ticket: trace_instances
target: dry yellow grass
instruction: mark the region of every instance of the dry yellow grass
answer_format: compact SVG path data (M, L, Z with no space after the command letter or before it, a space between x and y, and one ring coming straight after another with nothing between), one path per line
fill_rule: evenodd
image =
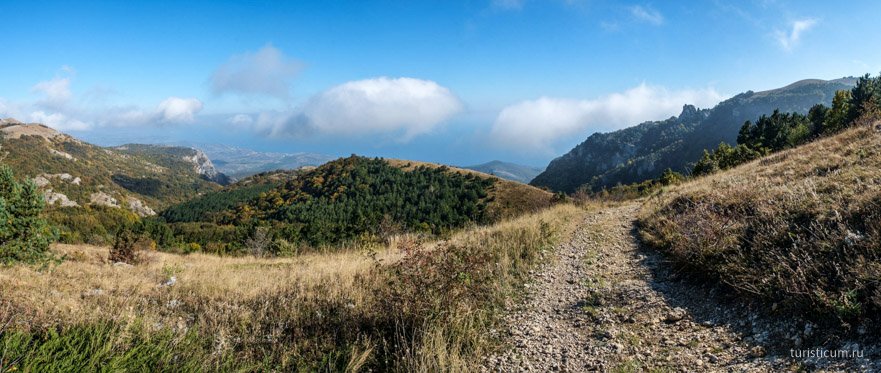
M700 178L668 189L672 192L663 197L668 200L678 195L736 190L758 191L770 198L782 197L788 194L817 194L813 190L820 188L834 188L836 198L843 200L853 200L860 197L874 185L877 177L881 176L881 136L874 127L865 126L851 129L838 135L810 143L796 148L785 150L726 171Z
M51 250L67 259L44 269L22 265L0 267L0 304L12 305L15 329L38 332L50 328L110 322L119 326L140 325L156 331L171 330L181 336L193 330L206 337L217 360L232 354L243 361L262 361L269 350L274 357L268 365L301 366L327 357L351 359L346 367L359 367L367 361L377 364L377 347L388 347L383 324L396 317L385 315L399 310L380 309L399 300L381 299L393 271L384 270L406 258L399 247L413 247L414 237L398 237L385 247L352 247L342 252L308 254L290 258L223 257L201 254L180 255L151 251L145 263L132 266L107 262L109 248L84 245L56 245ZM586 210L572 205L559 205L540 212L502 221L490 226L475 227L458 232L445 241L423 242L418 245L429 254L455 245L498 254L492 268L500 274L482 285L487 289L510 291L512 283L524 270L519 253L536 253L545 242L546 228L551 227L557 240L572 231L571 223ZM395 347L380 353L398 355L396 365L416 368L458 370L467 368L476 356L489 348L486 334L478 328L485 326L487 312L476 309L479 303L448 310L454 316L451 323L434 324L429 317L412 342L422 347L404 354ZM0 320L10 316L8 308L0 307ZM207 367L218 366L221 360L205 362ZM174 285L166 285L173 276ZM406 289L408 283L397 283Z
M0 293L4 294L4 299L36 313L30 322L67 324L100 320L125 320L140 316L149 320L159 317L160 312L143 305L152 303L147 299L170 298L183 298L190 294L195 294L222 302L227 300L240 302L295 286L305 290L321 284L334 284L335 291L352 295L353 301L361 298L354 289L354 278L373 267L373 260L363 251L352 250L340 253L320 254L307 254L291 258L222 257L205 254L180 255L158 252L150 252L146 263L134 266L107 262L109 247L58 244L53 247L52 252L67 258L61 264L43 269L26 266L16 266L0 269ZM396 250L385 248L379 252L378 258L390 262L401 255ZM164 285L173 277L174 285Z
M669 253L681 265L699 274L716 280L752 300L760 300L805 317L826 315L825 321L834 324L836 319L849 322L878 321L881 309L881 231L878 224L881 218L881 134L876 125L859 125L840 134L768 156L732 169L675 186L648 200L641 216L641 234L647 242Z

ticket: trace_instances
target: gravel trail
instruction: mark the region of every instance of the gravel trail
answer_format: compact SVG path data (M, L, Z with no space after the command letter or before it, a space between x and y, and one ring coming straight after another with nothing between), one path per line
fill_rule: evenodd
M505 319L506 330L501 333L509 348L502 353L485 359L482 370L487 372L550 371L580 372L585 371L613 371L630 372L653 371L690 371L757 372L786 370L794 368L788 360L768 356L759 322L749 325L731 320L745 316L714 303L714 290L697 289L677 279L675 274L665 272L666 265L659 254L640 249L634 235L634 220L640 204L630 203L589 214L568 241L557 246L556 260L537 270L523 303L512 305ZM744 337L743 328L752 328L757 334Z

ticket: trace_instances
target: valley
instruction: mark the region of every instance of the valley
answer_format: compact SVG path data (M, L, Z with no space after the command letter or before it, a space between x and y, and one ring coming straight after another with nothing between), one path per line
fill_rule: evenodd
M446 1L117 1L3 0L0 5L3 56L0 60L0 373L200 373L204 372L391 373L652 373L881 372L881 52L877 18L881 2L869 0L623 1L450 0Z
M500 161L464 168L411 160L352 155L312 165L245 173L237 180L219 171L207 153L191 147L145 144L98 147L41 124L3 119L0 151L0 372L11 371L256 371L707 371L878 371L881 261L878 223L881 194L881 77L864 76L854 80L802 81L778 90L741 94L709 111L686 105L680 116L607 134L595 134L543 171ZM735 135L712 117L780 105L793 111L765 111L742 123ZM700 133L724 136L729 143L704 148L694 162L681 155ZM678 166L633 173L645 159L674 159ZM571 177L549 189L524 183L539 184L556 171ZM559 167L567 162L602 171L602 176ZM605 150L620 155L621 146L634 150L626 156L581 155ZM810 351L836 352L834 357L809 356Z
M92 4L81 8L0 2L2 14L54 14L65 18L24 25L8 16L5 42L21 48L49 46L0 60L6 73L0 92L0 228L0 373L23 372L819 372L881 371L881 75L848 76L854 66L871 70L874 49L843 43L854 38L869 46L877 33L841 34L862 18L803 3L796 11L779 2L724 4L638 4L510 1L468 2L451 18L435 17L456 2L327 5L323 3L217 3L194 12L189 2L133 22L146 3ZM732 20L753 25L742 33L723 28ZM782 21L754 17L740 7L777 15ZM815 27L837 42L809 40ZM34 83L16 75L55 75ZM60 24L64 32L30 38ZM97 64L80 72L67 63ZM394 6L401 12L377 22ZM802 10L818 16L796 20ZM304 54L287 56L281 46ZM833 79L804 79L804 73Z

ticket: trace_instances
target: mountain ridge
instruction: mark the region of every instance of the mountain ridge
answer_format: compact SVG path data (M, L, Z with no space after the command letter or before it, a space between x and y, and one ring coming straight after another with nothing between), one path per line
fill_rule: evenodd
M527 184L536 176L544 170L540 168L497 160L493 160L485 163L469 166L462 166L461 168L469 169L497 176L502 178Z
M227 185L233 182L231 178L218 170L206 154L198 148L169 145L153 144L136 144L132 143L111 147L114 149L128 154L139 155L156 158L161 163L175 162L182 160L192 165L194 171L200 175L205 179L221 185Z
M783 87L759 92L747 91L719 103L711 109L699 109L691 105L684 105L681 115L658 121L647 121L634 126L612 132L591 134L587 139L563 155L551 161L545 171L532 180L531 185L539 186L570 193L581 187L592 191L656 178L667 168L684 173L688 173L691 164L699 159L705 149L715 148L720 142L735 143L739 129L746 120L756 120L760 115L769 113L776 109L786 112L806 113L811 106L818 103L830 104L836 90L849 89L855 84L856 78L847 77L833 80L805 79Z
M185 148L154 149L154 154L140 153L129 148L121 149L97 146L38 123L25 123L10 118L0 121L0 158L4 164L11 166L19 177L30 179L37 185L47 204L47 216L52 223L61 228L61 239L65 242L107 242L117 227L144 217L155 215L157 210L221 187L216 181L219 175L211 173L210 163L202 163L196 150ZM178 157L164 152L180 153Z

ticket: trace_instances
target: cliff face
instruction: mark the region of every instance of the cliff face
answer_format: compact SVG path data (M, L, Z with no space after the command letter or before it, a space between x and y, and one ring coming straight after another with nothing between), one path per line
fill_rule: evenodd
M194 171L195 171L207 180L215 182L221 185L227 185L231 183L231 179L226 175L218 171L212 162L204 152L198 149L190 148L194 152L190 155L186 155L182 157L183 160L193 164Z

